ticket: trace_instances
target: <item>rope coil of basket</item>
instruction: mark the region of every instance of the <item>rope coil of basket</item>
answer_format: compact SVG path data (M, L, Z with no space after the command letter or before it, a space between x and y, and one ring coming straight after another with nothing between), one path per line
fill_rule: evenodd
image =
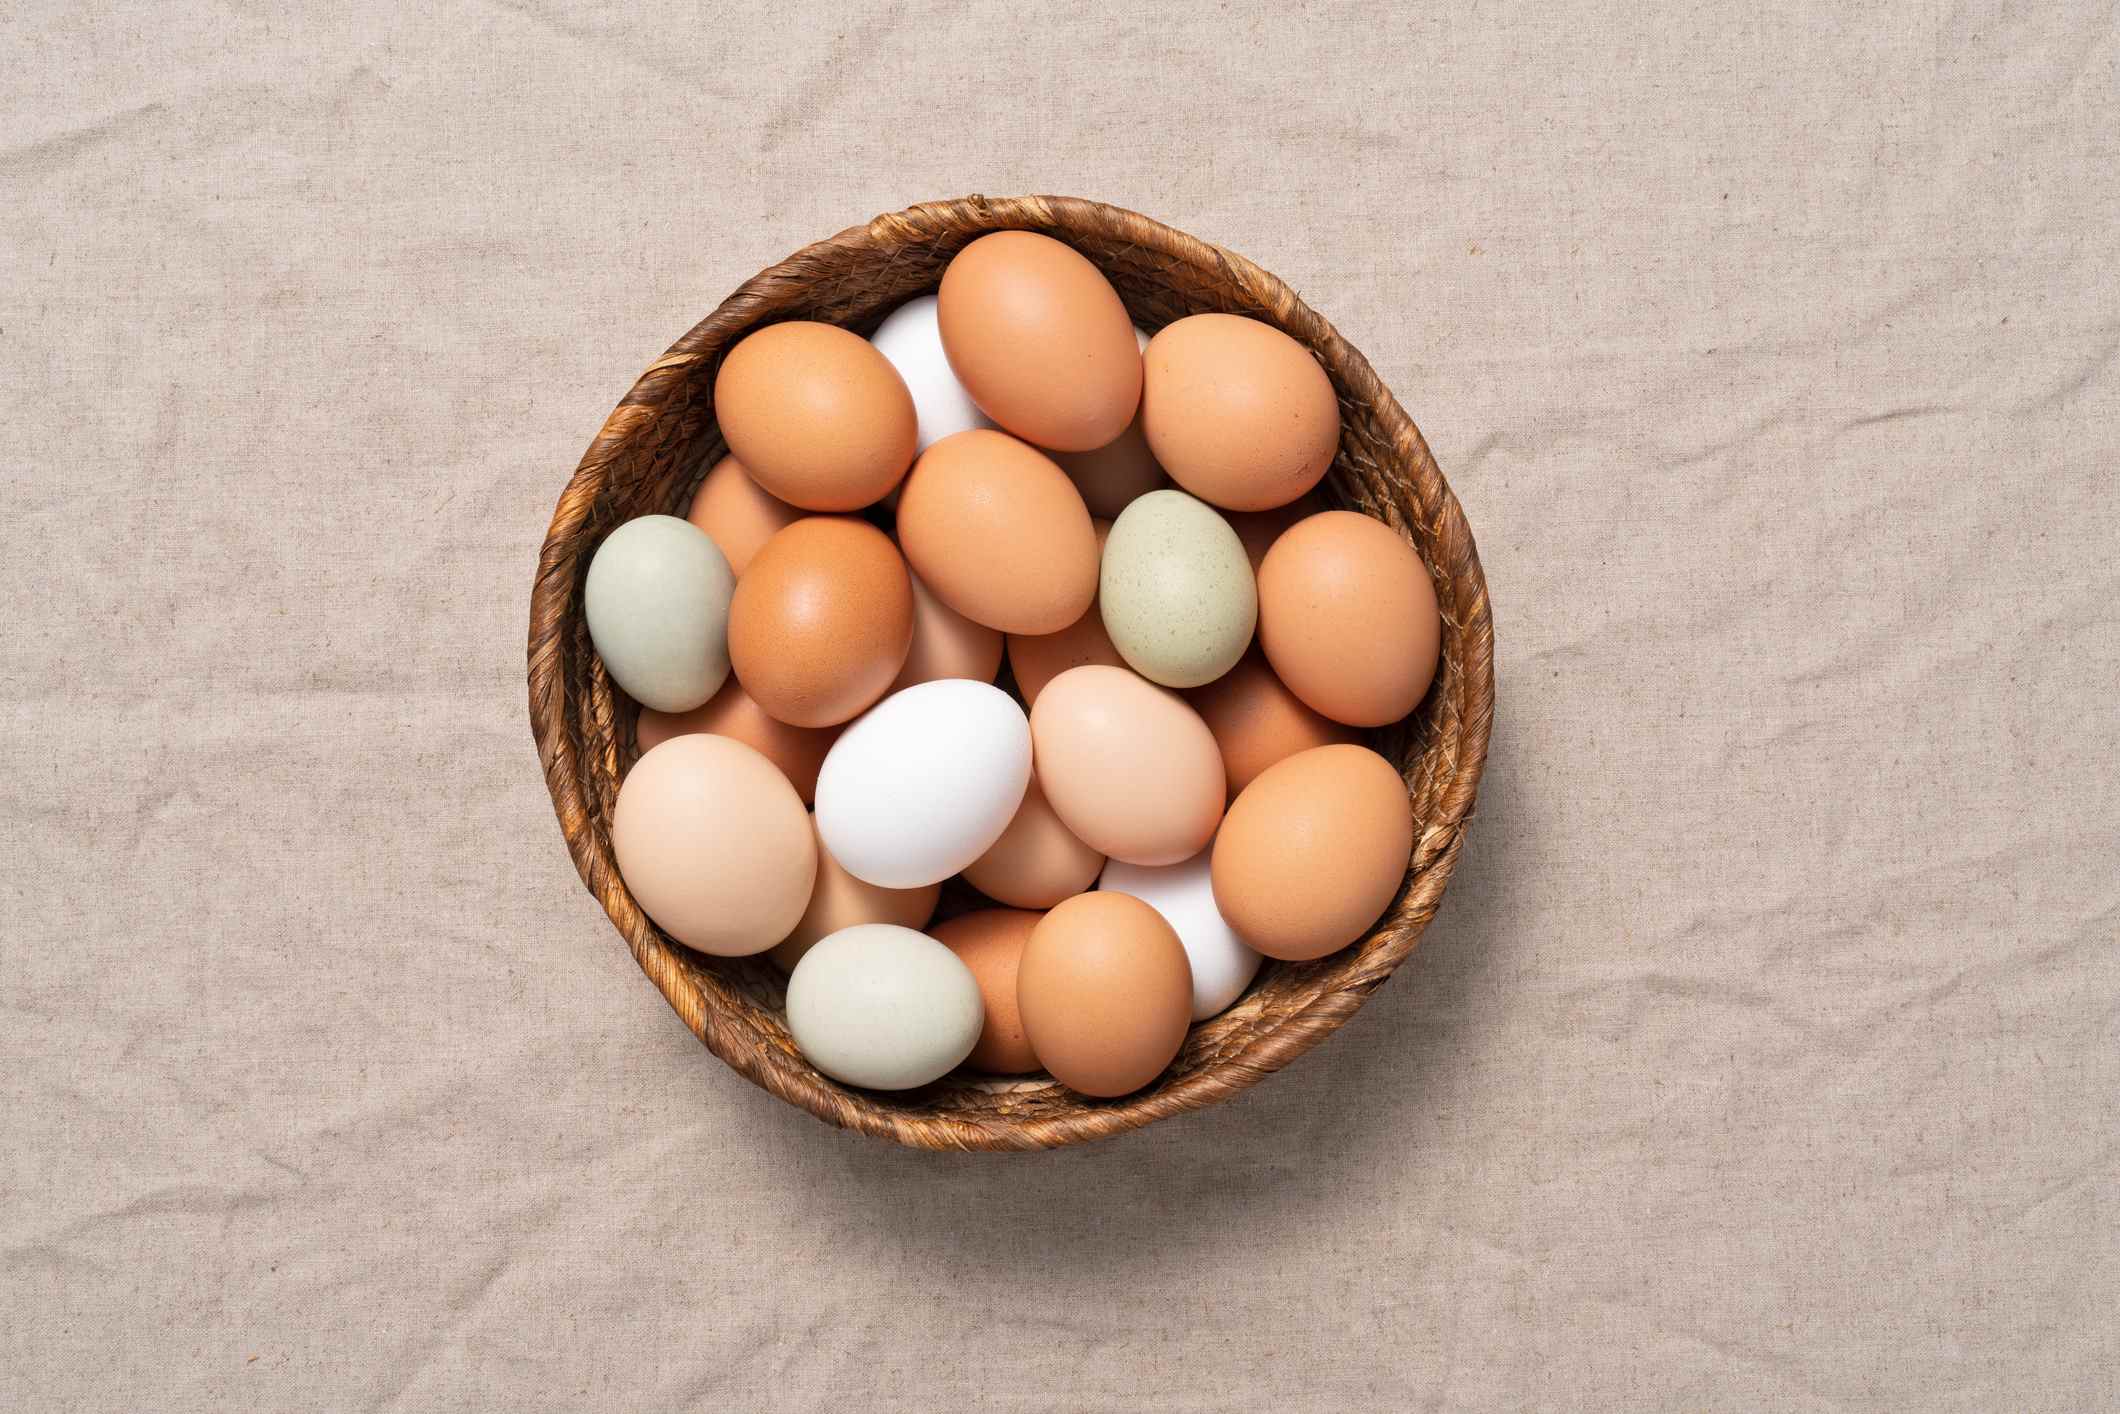
M1030 1150L1101 1138L1228 1098L1295 1059L1342 1025L1410 952L1437 908L1464 838L1487 748L1493 706L1492 627L1485 583L1469 526L1415 426L1357 351L1278 279L1244 259L1130 211L1073 197L971 197L886 214L803 249L747 282L649 367L602 426L560 499L541 553L531 604L527 671L531 722L557 816L578 871L658 990L707 1048L755 1084L833 1124L914 1147L943 1150ZM683 514L694 487L725 449L714 423L711 396L721 356L752 328L782 319L817 319L868 333L898 303L934 290L951 255L978 236L1004 228L1042 232L1071 244L1107 274L1139 325L1151 331L1188 314L1231 311L1267 321L1308 347L1330 376L1341 402L1342 444L1322 492L1329 503L1380 518L1414 543L1433 575L1443 622L1442 659L1434 688L1409 719L1368 735L1370 744L1402 769L1415 822L1415 851L1400 895L1361 943L1312 964L1268 963L1242 1001L1194 1029L1171 1068L1147 1089L1115 1101L1088 1100L1044 1078L1005 1081L953 1076L921 1090L889 1095L851 1089L820 1075L795 1050L780 1010L785 980L762 959L709 959L672 942L637 907L616 871L609 831L619 784L635 756L632 705L615 691L589 641L581 597L587 568L601 539L624 520L655 512Z

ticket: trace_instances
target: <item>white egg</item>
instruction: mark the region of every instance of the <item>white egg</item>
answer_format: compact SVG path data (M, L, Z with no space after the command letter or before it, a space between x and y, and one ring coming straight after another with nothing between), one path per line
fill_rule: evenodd
M652 514L629 521L608 534L593 557L584 588L585 613L592 642L617 685L643 706L666 712L690 711L709 700L728 678L727 622L734 577L725 555L704 532L682 519Z
M938 297L931 295L914 298L889 314L870 340L899 373L912 395L918 419L917 451L922 451L939 439L972 428L993 428L995 424L981 413L955 375L945 355L937 322Z
M818 941L792 970L785 995L789 1029L800 1051L818 1070L844 1083L882 1090L910 1089L936 1080L964 1061L978 1041L984 1022L983 1000L973 973L947 946L918 931L890 924L861 924L842 929Z
M1236 1001L1257 973L1263 956L1242 941L1222 916L1214 900L1210 869L1213 844L1191 859L1164 867L1145 867L1111 859L1100 876L1099 889L1131 895L1152 906L1177 933L1191 963L1193 983L1193 1021L1201 1021L1223 1012Z
M1031 737L1024 711L1009 695L992 685L965 679L943 679L913 686L888 696L844 729L824 759L814 796L818 832L833 858L858 879L883 888L908 889L938 883L978 860L1006 830L1026 792L1031 775Z

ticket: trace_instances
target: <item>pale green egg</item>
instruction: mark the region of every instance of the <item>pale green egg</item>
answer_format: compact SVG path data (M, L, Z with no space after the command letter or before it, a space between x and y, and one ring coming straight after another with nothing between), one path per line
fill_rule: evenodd
M584 587L584 610L591 639L611 678L641 705L666 712L689 711L710 699L730 675L726 628L735 579L724 554L704 532L684 520L666 515L646 515L624 523L606 537L592 559Z
M1247 649L1257 622L1257 593L1252 567L1237 533L1217 510L1181 490L1154 490L1129 503L1112 526L1103 555L1098 603L1107 633L1125 662L1143 677L1167 687L1188 688L1211 682L1232 668Z

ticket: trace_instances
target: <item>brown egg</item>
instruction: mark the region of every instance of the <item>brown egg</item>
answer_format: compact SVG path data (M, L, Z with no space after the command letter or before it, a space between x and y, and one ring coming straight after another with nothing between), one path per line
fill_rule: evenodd
M911 648L903 668L889 690L894 692L927 681L954 678L991 682L998 672L1004 649L1002 633L971 621L946 606L915 575L911 581L914 600L914 626Z
M1354 742L1358 735L1353 729L1323 717L1306 706L1279 680L1255 644L1229 673L1212 683L1184 694L1212 732L1222 756L1230 797L1237 795L1266 768L1301 751L1328 744Z
M1321 957L1360 939L1390 905L1406 874L1412 852L1413 830L1406 785L1394 766L1363 746L1335 743L1290 756L1261 773L1231 804L1210 859L1216 908L1244 941L1267 956L1298 962Z
M1016 813L1003 835L983 856L962 871L966 881L994 900L1020 908L1047 908L1093 887L1106 859L1071 833L1053 810L1034 776Z
M1014 1075L1037 1071L1040 1066L1025 1037L1018 1005L1018 972L1022 953L1042 913L1015 909L988 909L961 915L936 926L930 934L947 947L971 970L984 1002L984 1021L979 1039L964 1064L989 1074Z
M770 495L753 480L734 456L724 456L709 472L694 497L686 519L709 536L723 552L733 572L740 576L754 555L772 535L803 515L802 511Z
M1011 669L1025 704L1033 703L1040 689L1055 676L1071 668L1091 664L1125 666L1104 625L1094 596L1090 606L1074 623L1056 633L1037 635L1007 635L1006 644ZM1111 520L1096 518L1093 525L1100 560L1112 524Z
M999 426L1039 446L1064 451L1085 451L1106 446L1122 433L1138 410L1142 386L1142 362L1130 317L1114 288L1087 258L1060 242L1031 232L1009 231L982 236L961 250L947 266L939 287L938 325L948 362L976 405Z
M742 743L720 736L688 735L666 741L641 757L622 783L612 815L611 842L620 876L643 911L680 943L718 956L745 956L769 949L796 924L807 906L817 869L816 841L802 804L785 778L765 757Z
M1428 571L1411 544L1384 523L1353 512L1331 511L1306 518L1279 536L1258 570L1259 642L1276 674L1310 708L1334 720L1363 728L1385 725L1408 715L1426 694L1438 667L1441 627L1436 597Z
M1123 668L1093 665L1069 670L1045 684L1030 715L1035 772L1053 811L1079 840L1110 857L1145 866L1173 865L1201 851L1213 836L1225 803L1225 775L1219 751L1205 723L1181 697Z
M1270 325L1234 314L1201 314L1178 320L1156 334L1144 356L1143 429L1156 459L1180 487L1217 506L1240 511L1264 510L1289 503L1317 484L1335 459L1340 429L1337 399L1328 376L1303 346Z
M1043 687L1054 677L1074 667L1096 664L1124 668L1124 661L1113 644L1094 605L1076 623L1056 634L1029 636L1008 635L1007 643L1009 662L1026 704L1034 704Z
M1095 1098L1130 1094L1156 1078L1177 1055L1191 1022L1192 973L1186 951L1172 928L1152 906L1121 892L1079 894L1049 911L1033 929L1018 966L1018 1005L1025 1034L1039 1063L1065 1085Z
M867 340L834 325L799 320L769 325L745 337L724 358L714 385L714 411L729 448L760 487L786 503L813 511L851 511L879 501L905 475L914 455L918 425L912 397L895 367Z
M1117 439L1105 446L1088 452L1055 452L1053 458L1076 485L1093 517L1115 518L1130 502L1151 491L1166 487L1171 483L1150 452L1138 416Z
M1258 512L1232 512L1225 517L1241 539L1255 575L1275 539L1298 521L1327 509L1317 491L1313 491L1284 506Z
M913 596L906 564L886 534L865 522L847 517L805 517L775 535L757 554L731 597L728 645L733 669L747 692L770 716L794 726L825 727L847 722L883 696L905 663L913 634Z
M943 438L923 453L902 489L896 525L906 558L929 589L948 606L972 621L1010 633L1053 633L1079 620L1095 597L1098 574L1098 548L1091 519L1071 481L1049 458L1022 442L996 430L974 429Z
M792 932L769 952L769 959L784 972L789 972L818 940L843 928L858 924L885 923L921 930L932 917L939 900L940 883L907 890L885 889L854 878L832 857L819 838L817 842L817 873L808 906Z
M758 751L782 771L805 804L813 803L818 774L825 756L838 734L837 729L814 729L791 726L770 716L753 700L733 674L715 696L699 708L678 715L643 709L637 724L638 745L643 753L674 736L705 733L738 740Z

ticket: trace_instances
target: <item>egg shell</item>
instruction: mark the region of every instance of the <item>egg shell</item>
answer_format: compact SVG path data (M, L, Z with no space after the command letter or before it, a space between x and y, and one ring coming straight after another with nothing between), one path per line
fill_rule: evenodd
M938 327L952 368L981 411L1005 429L1044 448L1084 452L1107 445L1122 433L1140 406L1143 364L1129 315L1114 288L1083 255L1057 240L1031 232L1008 231L983 236L962 249L947 266L939 288Z
M792 786L766 758L748 746L725 737L694 734L668 740L643 755L623 781L612 813L611 842L620 876L643 911L680 943L717 956L744 956L764 951L783 939L805 912L817 870L816 843L805 811Z
M1241 511L1264 510L1290 502L1315 486L1333 462L1341 432L1337 398L1328 376L1305 347L1270 325L1238 315L1210 313L1178 320L1157 333L1144 355L1145 378L1141 414L1145 437L1158 462L1180 487L1220 507Z
M1025 702L1031 704L1048 681L1070 668L1092 664L1120 667L1125 666L1104 625L1098 605L1095 600L1074 623L1056 633L1037 635L1006 635L1006 650L1012 673ZM1113 522L1102 519L1092 519L1100 558Z
M934 915L940 896L940 884L909 890L883 889L852 877L818 840L818 867L808 906L792 932L768 953L770 961L786 973L792 970L817 941L830 934L858 924L881 923L921 930Z
M709 472L693 497L686 519L708 535L724 553L734 574L740 577L755 554L772 535L804 514L801 510L775 498L755 483L734 456L723 456Z
M1091 1097L1108 1098L1128 1094L1151 1082L1171 1063L1185 1039L1192 1007L1192 983L1187 953L1174 930L1151 906L1124 893L1079 894L1046 913L1033 930L1018 965L1018 1006L1025 1034L1038 1061L1065 1085Z
M879 529L852 517L807 517L780 531L759 551L732 596L729 618L729 652L735 673L753 699L772 716L791 725L818 728L844 723L870 706L886 692L903 667L912 643L914 606L909 571L895 544Z
M1202 1021L1221 1013L1235 1003L1261 967L1263 956L1242 941L1219 912L1213 897L1210 848L1188 860L1160 868L1147 868L1115 860L1105 866L1098 884L1101 890L1135 896L1153 907L1175 931L1187 954L1192 978L1192 1021Z
M1102 554L1098 606L1110 640L1129 666L1151 681L1177 689L1199 686L1222 676L1241 658L1252 637L1258 614L1254 575L1237 534L1212 506L1175 489L1150 492L1131 503L1115 522Z
M1275 674L1255 645L1229 672L1212 683L1186 693L1187 699L1210 729L1222 755L1229 795L1233 798L1263 770L1288 756L1322 745L1357 741L1357 731L1310 710Z
M707 703L681 715L642 710L635 730L640 751L645 752L673 737L701 733L731 738L752 747L774 764L786 777L806 805L814 800L817 776L825 756L838 733L836 728L816 729L791 726L768 715L745 690L733 674Z
M1310 708L1334 720L1358 727L1377 727L1400 720L1417 706L1432 684L1439 661L1441 625L1433 583L1417 552L1398 532L1371 517L1331 510L1299 521L1276 540L1258 571L1260 645L1277 676Z
M895 691L924 682L955 677L990 683L997 674L1004 652L1004 636L997 630L970 621L941 602L915 574L911 580L914 603L913 632L909 656L890 690Z
M936 1080L964 1061L980 1038L984 1013L978 982L964 962L935 939L912 929L886 924L860 924L834 932L815 944L794 968L787 985L786 1006L789 1030L800 1052L821 1072L847 1084L882 1090L908 1090Z
M894 693L844 730L827 757L819 777L816 806L819 833L833 857L855 877L886 888L911 889L942 881L977 860L1005 831L1021 803L1031 777L1031 735L1022 708L1004 692L989 684L947 678Z
M1071 480L1042 453L1005 433L975 429L940 440L920 457L901 492L895 525L905 556L927 587L952 609L975 622L1009 633L1048 634L1071 625L1087 610L1096 593L1098 553L1092 520Z
M593 557L584 585L584 611L591 639L611 678L641 705L664 711L685 711L703 704L719 689L729 673L728 626L734 579L726 557L706 534L681 518L652 514L626 522L606 536Z
M1040 783L1058 818L1084 843L1109 857L1154 866L1178 863L1203 849L1212 837L1226 801L1221 757L1205 724L1181 697L1122 668L1093 665L1069 670L1046 684L1031 712L1031 726Z
M883 498L905 474L916 452L917 418L912 396L895 368L870 342L838 326L809 321L770 324L740 340L725 356L714 383L714 411L729 448L759 485L779 499L805 510L830 512L858 510Z
M1312 491L1285 506L1257 512L1228 512L1225 517L1238 534L1255 574L1275 539L1298 521L1327 509L1318 492Z
M890 313L869 340L903 378L915 405L917 423L916 454L946 436L969 429L994 427L992 421L982 414L949 365L941 339L937 317L938 297L929 295L914 298Z
M932 935L965 963L979 986L985 1014L980 1038L964 1062L972 1068L989 1074L1012 1075L1029 1073L1041 1068L1025 1037L1018 1005L1018 972L1022 952L1042 913L1017 909L987 909L961 915L935 927Z
M994 900L1021 909L1045 909L1094 886L1105 857L1076 837L1056 815L1037 781L1035 758L1032 779L1016 814L1001 837L981 857L962 871L966 881Z
M1213 892L1218 909L1244 941L1266 955L1296 962L1322 957L1360 939L1385 911L1401 886L1411 858L1413 830L1406 784L1389 761L1364 746L1335 744L1296 754L1266 769L1232 802L1212 852Z

